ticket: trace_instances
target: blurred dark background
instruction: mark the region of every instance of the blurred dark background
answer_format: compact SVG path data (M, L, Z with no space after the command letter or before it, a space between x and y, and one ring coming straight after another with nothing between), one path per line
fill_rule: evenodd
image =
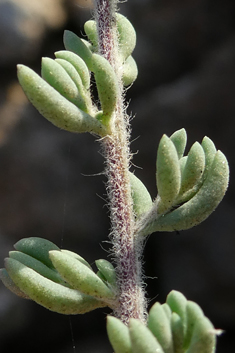
M235 345L235 208L233 200L235 189L234 177L235 171L235 0L164 0L130 0L118 7L130 19L136 28L138 39L134 55L139 67L139 77L127 93L129 104L128 111L134 118L132 122L132 148L136 174L147 186L153 198L156 196L155 175L155 161L158 142L163 133L170 134L182 127L186 128L188 135L188 147L196 140L201 141L205 135L209 136L226 155L230 163L231 173L230 187L221 205L204 223L190 230L178 233L153 234L147 242L144 259L148 294L151 306L156 300L163 302L171 289L181 290L187 298L198 302L216 327L224 329L225 333L219 338L217 353L233 352ZM92 136L70 134L55 128L37 113L24 96L16 80L16 63L22 63L40 72L40 57L45 56L53 57L53 51L63 49L62 37L64 28L83 34L83 23L91 17L91 0L0 0L0 192L0 266L15 242L23 237L36 236L48 238L60 246L77 252L92 264L95 259L107 257L109 221L105 201L105 177L93 175L103 172L104 167L99 144ZM0 285L0 352L5 353L18 351L40 353L75 353L74 344L77 352L96 353L113 352L106 337L105 315L109 310L103 309L79 316L69 317L50 312L34 303L16 297Z

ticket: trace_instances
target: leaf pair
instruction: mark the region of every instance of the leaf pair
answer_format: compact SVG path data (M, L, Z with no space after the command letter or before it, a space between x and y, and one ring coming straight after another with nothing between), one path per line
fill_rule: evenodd
M224 155L221 151L217 151L213 143L208 137L204 137L201 144L195 142L189 151L188 156L183 156L185 149L187 140L186 131L183 129L177 131L170 137L163 135L158 147L156 167L157 167L156 176L158 195L154 203L150 206L150 197L146 188L139 181L139 185L135 184L135 189L133 195L134 208L139 210L142 198L144 205L148 199L146 210L141 210L137 232L143 235L147 235L157 231L170 231L188 229L200 223L208 217L215 209L221 201L227 189L229 178L229 170L228 163ZM138 193L139 198L135 197Z
M112 265L107 260L96 260L97 267L99 271L95 274L89 264L79 255L67 250L60 250L56 245L45 239L32 237L21 240L15 244L16 251L11 251L8 258L5 259L5 269L1 269L0 276L4 284L12 291L16 294L24 298L31 299L50 310L65 314L81 314L95 309L96 308L107 306L113 307L115 305L116 289L116 282L115 271Z
M172 353L213 353L217 334L221 333L220 330L215 330L212 324L204 315L200 307L195 303L186 299L180 292L171 291L168 296L165 304L155 303L149 313L147 326L141 322L135 319L131 319L128 327L123 324L119 319L109 316L107 322L107 330L110 342L115 352L116 353Z

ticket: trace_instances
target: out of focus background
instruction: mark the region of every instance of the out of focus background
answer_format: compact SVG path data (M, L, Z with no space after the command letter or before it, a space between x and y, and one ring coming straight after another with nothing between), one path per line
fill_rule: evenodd
M135 173L147 186L153 198L156 196L155 165L157 146L163 133L170 134L182 127L187 128L189 148L196 139L200 142L205 135L209 136L226 155L230 163L231 177L229 189L221 205L204 223L190 230L177 233L152 234L148 241L144 256L146 280L150 306L157 300L163 303L170 289L181 290L187 298L198 302L216 327L224 329L225 333L219 338L217 353L233 352L235 348L235 225L235 151L235 0L157 0L131 0L119 4L121 12L129 18L136 28L138 41L134 54L139 70L138 79L127 93L129 105L128 110L132 117L132 148ZM85 0L0 0L0 266L15 242L24 237L37 236L46 238L63 247L77 252L92 264L99 258L107 258L109 222L105 199L105 179L101 174L104 167L99 143L89 134L77 135L61 131L50 124L29 104L17 82L16 75L16 63L22 63L39 72L41 56L53 57L55 51L63 49L63 30L68 29L82 36L84 22L92 17L92 1ZM77 352L96 353L113 352L106 337L105 319L108 309L97 310L85 315L69 317L50 312L32 302L14 296L0 284L0 352L5 353L18 351L39 353L73 353Z

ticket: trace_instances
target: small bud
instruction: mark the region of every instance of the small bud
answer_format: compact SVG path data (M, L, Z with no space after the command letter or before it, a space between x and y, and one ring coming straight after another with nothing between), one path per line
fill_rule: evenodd
M128 327L124 324L118 319L112 316L108 316L107 319L107 329L108 337L113 348L115 352L116 353L132 353L130 336L129 333Z

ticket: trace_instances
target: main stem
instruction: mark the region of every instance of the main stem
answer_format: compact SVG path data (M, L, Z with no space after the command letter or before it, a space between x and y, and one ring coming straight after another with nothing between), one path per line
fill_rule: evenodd
M119 318L127 325L130 318L136 318L145 323L146 317L146 308L144 292L142 287L141 258L141 247L137 245L134 236L134 217L129 176L130 151L129 146L129 119L125 111L123 97L123 91L121 67L118 56L118 42L115 13L117 0L95 0L95 14L97 26L99 47L99 53L109 61L115 71L119 81L119 93L117 101L116 109L112 117L112 122L111 133L102 140L106 162L107 188L110 207L110 214L112 230L110 235L113 245L113 253L116 266L118 289L118 302L113 314Z

